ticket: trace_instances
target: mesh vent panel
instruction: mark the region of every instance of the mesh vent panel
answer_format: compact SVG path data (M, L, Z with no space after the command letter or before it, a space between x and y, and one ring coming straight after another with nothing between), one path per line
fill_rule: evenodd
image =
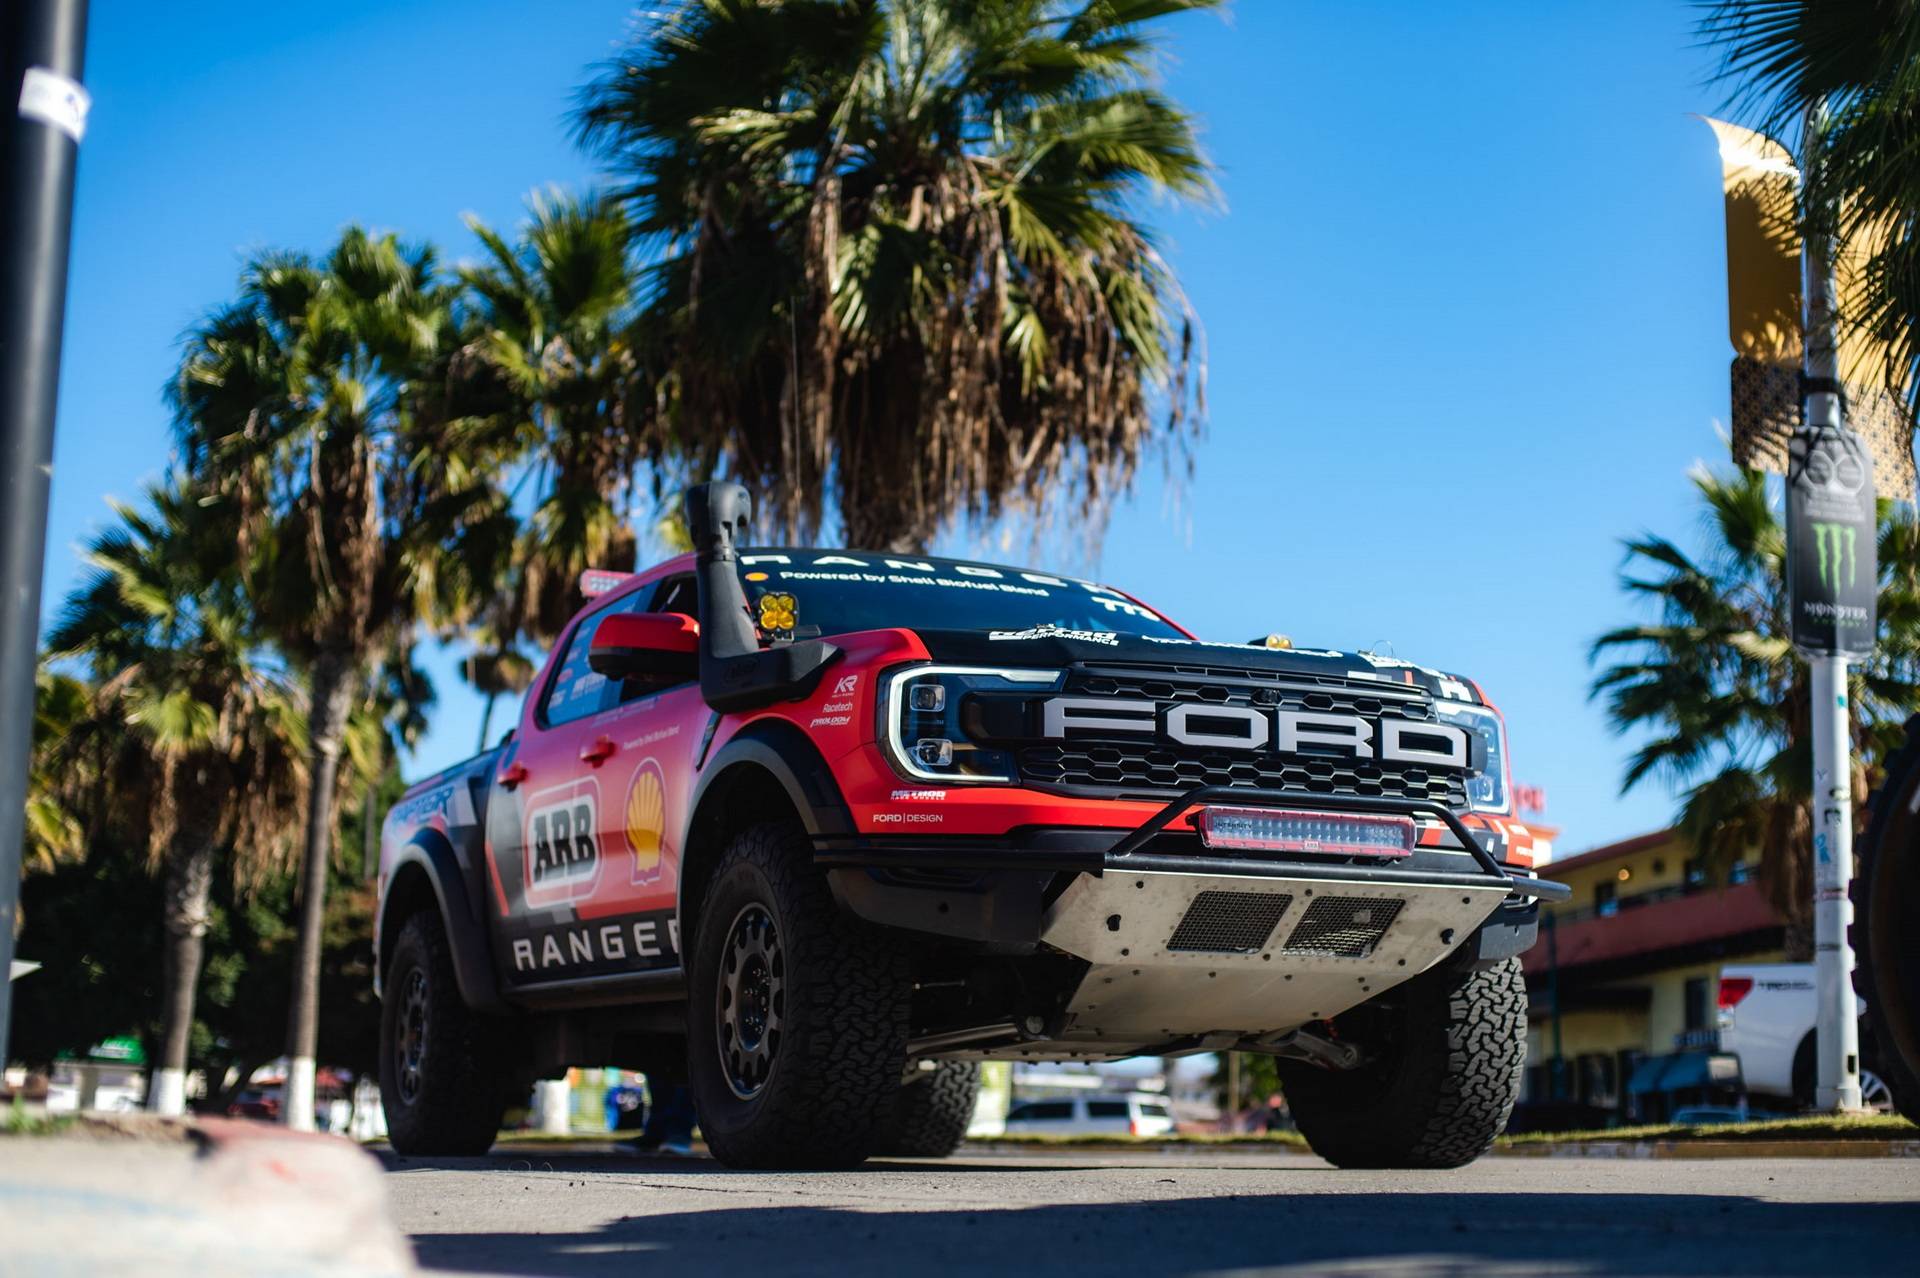
M1257 952L1264 947L1293 898L1286 894L1270 894L1212 890L1199 893L1168 941L1166 948L1170 951L1234 953Z
M1292 952L1323 954L1339 957L1362 958L1372 953L1404 905L1402 900L1327 896L1314 900L1287 940L1285 950Z

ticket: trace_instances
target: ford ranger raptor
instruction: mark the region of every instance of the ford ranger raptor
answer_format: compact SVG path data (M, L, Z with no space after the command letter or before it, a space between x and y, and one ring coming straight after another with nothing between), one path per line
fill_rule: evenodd
M973 1113L980 1061L1079 1061L1233 1050L1273 1055L1296 1123L1319 1154L1347 1167L1449 1167L1482 1154L1506 1122L1524 1067L1527 999L1517 956L1534 940L1538 899L1565 891L1532 875L1528 830L1512 818L1503 721L1470 681L1375 655L1202 641L1123 591L1063 575L917 555L745 546L750 499L739 486L709 483L687 497L694 552L638 574L588 573L573 617L501 746L412 786L383 824L377 933L382 1089L393 1145L404 1154L480 1153L532 1081L580 1065L615 1065L686 1080L710 1151L734 1167L847 1167L875 1154L942 1156L958 1147Z

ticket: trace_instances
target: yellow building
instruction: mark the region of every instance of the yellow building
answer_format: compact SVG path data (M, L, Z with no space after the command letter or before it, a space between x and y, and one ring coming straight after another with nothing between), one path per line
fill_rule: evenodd
M1733 866L1724 884L1714 884L1685 839L1669 830L1629 839L1540 867L1540 873L1574 889L1570 901L1545 907L1539 940L1524 958L1530 996L1529 1065L1518 1122L1550 1122L1549 1112L1586 1123L1662 1117L1676 1104L1720 1099L1737 1088L1737 1067L1717 1054L1717 989L1723 964L1782 960L1783 923L1763 898L1746 862Z

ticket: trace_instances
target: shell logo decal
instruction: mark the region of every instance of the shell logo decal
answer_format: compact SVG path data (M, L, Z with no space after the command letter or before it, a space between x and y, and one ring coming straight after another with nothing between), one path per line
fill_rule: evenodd
M626 798L624 818L626 840L632 859L631 881L636 884L651 883L660 877L663 862L662 845L665 827L664 788L662 772L654 759L646 759L638 768L630 784Z

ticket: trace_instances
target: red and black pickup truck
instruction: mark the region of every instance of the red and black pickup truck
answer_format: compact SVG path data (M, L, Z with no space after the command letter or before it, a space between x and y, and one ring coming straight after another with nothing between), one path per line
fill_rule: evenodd
M982 1060L1086 1060L1233 1049L1274 1055L1294 1117L1318 1151L1343 1166L1453 1166L1481 1154L1505 1122L1523 1069L1527 1002L1516 956L1534 940L1537 898L1565 890L1532 876L1528 830L1512 818L1503 721L1471 681L1372 654L1202 641L1130 594L1065 575L957 560L833 549L745 548L749 499L736 485L707 484L688 495L695 552L636 575L597 574L502 746L415 785L386 817L378 934L384 1102L395 1148L407 1154L486 1149L511 1098L572 1065L620 1065L687 1080L710 1149L733 1166L846 1166L876 1153L945 1155L966 1131Z

